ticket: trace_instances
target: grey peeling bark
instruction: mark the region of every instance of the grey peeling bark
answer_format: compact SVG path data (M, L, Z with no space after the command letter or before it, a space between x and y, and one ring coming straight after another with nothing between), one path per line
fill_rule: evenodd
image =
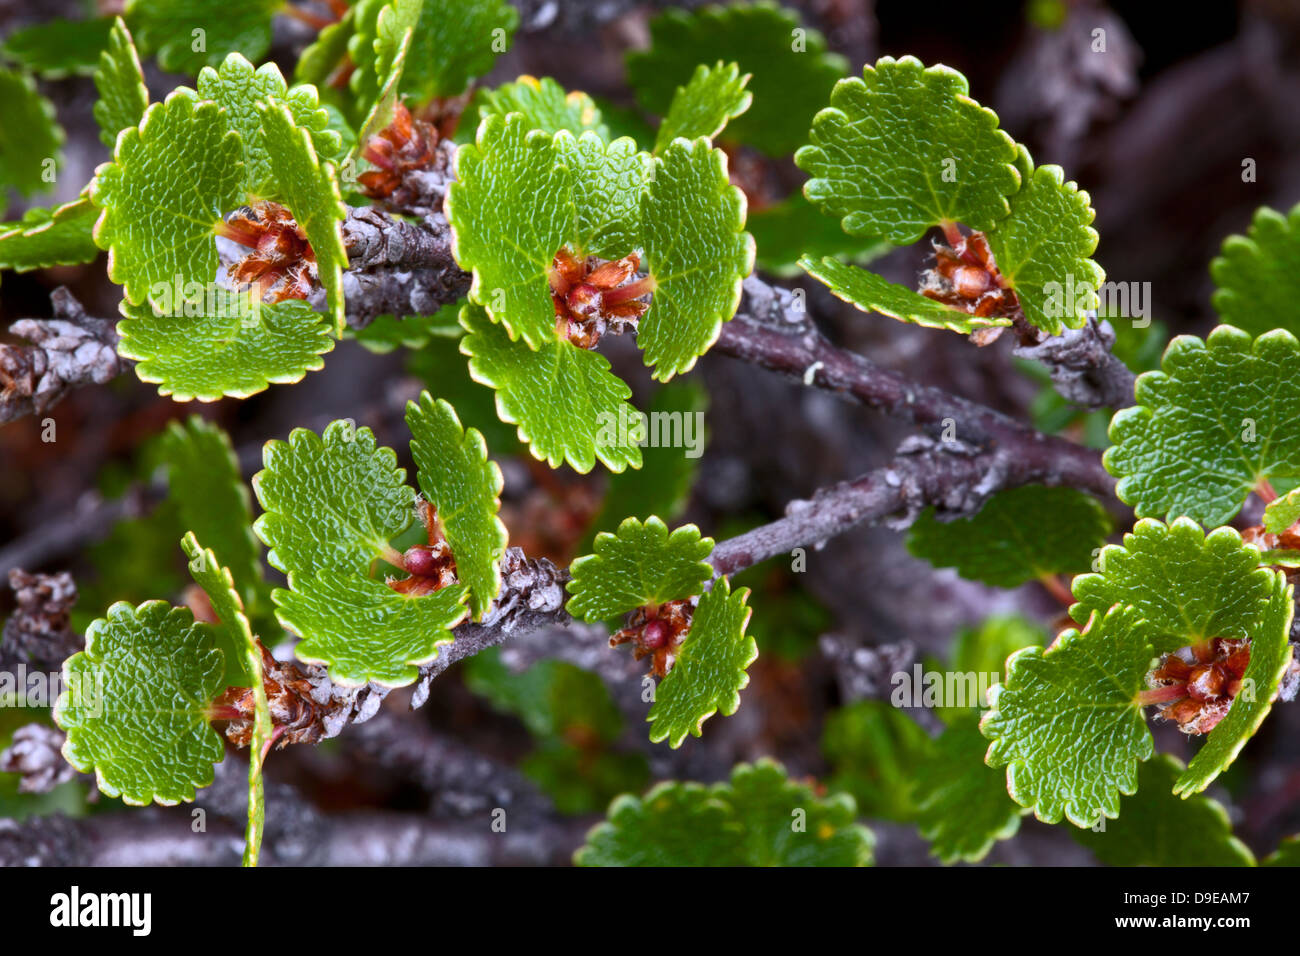
M9 331L29 344L0 344L0 424L30 415L42 415L72 389L84 385L106 383L125 370L129 363L117 355L117 337L113 322L89 316L69 290L59 286L51 295L53 319L21 319L11 324Z
M1070 402L1088 408L1110 407L1117 410L1134 404L1135 374L1110 351L1115 343L1115 334L1108 321L1097 319L1093 313L1082 328L1075 330L1067 329L1061 335L1048 337L1038 344L1016 347L1015 355L1040 362L1047 368L1057 391Z

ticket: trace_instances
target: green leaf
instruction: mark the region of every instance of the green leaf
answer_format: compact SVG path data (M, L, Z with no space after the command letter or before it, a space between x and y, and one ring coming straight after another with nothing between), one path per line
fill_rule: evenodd
M643 797L621 795L610 805L606 820L591 830L584 845L575 852L574 861L578 866L673 867L741 866L745 864L742 834L734 819L732 806L701 784L669 781L658 784Z
M225 395L242 398L264 390L270 385L299 382L307 372L324 367L320 356L334 348L330 322L301 299L266 305L246 293L235 293L209 285L207 302L180 303L173 313L160 305L131 305L124 301L119 308L125 317L118 325L120 355L136 360L135 372L142 381L159 384L159 394L173 396L176 401L213 401Z
M652 305L639 322L637 340L656 379L663 381L689 370L718 337L722 323L733 316L739 304L743 279L753 268L755 250L753 238L744 229L746 205L743 193L729 183L725 155L702 138L693 142L675 141L655 160L652 180L642 199L643 245L646 268L656 284Z
M1263 523L1266 533L1280 533L1291 527L1296 521L1300 520L1300 488L1296 488L1287 494L1269 503L1265 509Z
M195 415L184 422L171 422L160 443L160 452L168 472L168 497L176 506L181 525L210 546L217 556L217 567L230 568L243 604L251 613L259 602L262 573L260 545L252 531L253 519L249 492L241 477L238 462L228 435L220 428Z
M974 230L988 231L1011 210L1007 199L1020 188L1016 144L998 127L997 116L968 97L968 84L961 74L940 64L926 68L913 57L885 58L863 68L863 77L840 80L832 93L829 107L818 113L810 133L811 142L796 153L796 163L810 175L804 194L827 214L842 218L843 229L852 235L878 235L898 245L915 243L928 229L943 222L960 222Z
M990 690L991 709L983 716L980 729L992 742L985 761L992 767L1007 766L1007 789L1013 799L1046 823L1057 823L1064 817L1077 826L1090 827L1103 817L1113 819L1119 814L1119 796L1136 792L1138 763L1153 756L1153 741L1137 700L1154 654L1149 627L1135 608L1117 607L1104 614L1094 612L1083 632L1065 630L1046 651L1033 646L1017 652L1007 661L1006 681Z
M620 423L639 422L638 412L626 402L632 393L626 384L611 372L608 360L596 352L581 349L565 340L552 338L537 351L531 351L526 343L512 341L504 328L491 322L483 310L469 305L462 310L461 322L469 334L461 342L461 351L470 357L469 366L473 379L496 390L497 413L502 421L517 425L518 440L529 445L533 456L557 468L564 461L583 474L590 471L597 459L614 472L641 465L641 447L620 434Z
M298 83L308 83L325 90L348 53L348 44L356 33L356 17L358 5L350 6L339 20L322 28L313 41L302 51L294 70L294 80Z
M411 41L406 36L413 33L421 11L423 0L360 0L355 7L354 28L347 41L351 72L347 83L353 94L353 118L357 120L369 114L373 118L377 111L386 112L389 106L380 107L388 85L392 84L391 101L395 103Z
M141 51L147 56L154 56L167 72L195 75L203 66L216 66L231 52L241 52L254 61L265 56L271 43L273 13L283 5L281 0L127 0L125 16L136 35Z
M667 739L671 748L678 748L688 735L702 736L702 724L714 714L733 715L740 706L740 690L749 684L747 669L758 657L757 644L745 631L750 615L746 602L751 591L744 587L733 594L725 576L700 598L686 638L679 648L673 668L660 683L647 718L651 723L650 740L655 743Z
M196 87L199 98L216 102L225 109L230 128L239 134L243 147L244 173L243 189L254 196L269 197L274 195L277 182L272 170L272 154L282 146L269 140L263 127L262 107L272 100L281 101L288 109L294 125L307 130L316 151L322 157L335 157L341 148L339 134L329 129L329 113L320 107L316 88L311 86L297 86L290 90L278 67L271 62L257 69L239 53L231 53L216 70L206 66L197 77Z
M55 721L68 733L62 754L78 771L95 773L99 790L134 806L155 802L165 805L194 800L195 788L211 784L214 764L223 758L223 740L208 723L208 708L223 688L224 660L211 627L194 621L189 611L155 600L134 608L122 601L109 608L106 617L94 621L86 633L86 649L67 660L62 671L65 688L55 707Z
M571 615L590 621L603 621L643 606L681 599L700 594L703 583L713 575L713 569L705 560L713 549L713 538L702 538L696 525L684 525L671 533L659 518L651 516L644 523L633 517L625 519L614 534L602 533L595 538L594 553L578 557L570 566L572 578L567 586L570 596L567 608Z
M914 819L916 810L914 799L914 768L927 754L931 745L930 737L906 712L883 701L866 699L857 701L834 711L827 718L821 744L822 750L835 772L827 784L833 789L847 792L854 796L860 815L905 823ZM1001 775L987 771L1000 781ZM982 747L979 760L982 767Z
M436 339L448 339L459 340L463 333L458 319L462 303L456 302L444 305L431 315L398 317L391 315L379 316L363 328L350 332L353 338L371 352L386 355L399 347L415 351L421 350Z
M499 54L507 51L519 21L518 11L504 0L424 0L401 90L420 102L436 97L452 97L463 93L471 81L490 72Z
M648 430L653 430L658 421L660 440L651 442L642 448L643 465L640 469L630 468L609 477L600 510L589 524L588 537L580 549L589 551L596 532L615 530L624 517L639 510L673 519L686 507L707 440L703 418L708 402L708 393L696 383L682 381L661 386L654 396L650 405ZM662 441L665 434L672 440Z
M933 744L929 752L915 765L915 796L918 828L922 836L931 842L931 852L947 865L960 861L977 862L986 856L995 842L1013 837L1018 831L1022 816L1027 812L1009 797L1005 775L985 764L984 757L988 742L981 736L976 718L966 715L951 724Z
M1203 867L1208 866L1253 866L1256 860L1250 850L1233 835L1228 812L1216 801L1200 795L1182 801L1170 793L1183 768L1182 763L1170 755L1160 754L1139 768L1139 791L1121 802L1120 818L1100 829L1070 831L1076 841L1091 850L1101 863L1113 866Z
M1268 570L1259 568L1258 550L1243 543L1237 531L1220 527L1208 535L1192 521L1182 518L1168 525L1145 518L1124 536L1123 544L1104 547L1098 558L1099 572L1075 577L1072 587L1077 602L1069 611L1076 622L1082 623L1095 613L1102 613L1117 604L1134 606L1149 625L1147 634L1159 655L1216 637L1243 638L1251 635L1272 591L1272 576Z
M1285 214L1266 207L1258 208L1245 236L1233 235L1224 240L1220 256L1211 263L1210 271L1217 288L1213 296L1213 306L1225 322L1258 336L1279 326L1300 337L1300 203Z
M188 556L191 575L207 596L218 621L219 644L226 661L225 683L252 689L254 699L253 732L250 740L248 818L243 866L254 867L258 864L265 817L265 789L262 774L263 759L272 741L273 727L265 688L261 649L254 637L230 571L219 564L216 554L210 549L203 549L192 531L182 540L182 548Z
M481 434L476 429L464 429L453 407L445 401L435 401L426 390L417 402L408 402L405 419L412 435L411 452L418 469L418 483L426 499L436 508L437 517L455 559L457 579L469 588L471 614L479 621L500 591L500 561L508 541L507 530L498 516L503 478L499 466L487 458L487 449Z
M123 19L115 18L105 49L99 56L93 80L100 96L93 108L93 113L100 130L100 138L110 150L114 149L119 132L124 129L138 126L148 106L149 98L139 58L131 35Z
M797 264L809 274L826 285L835 296L865 312L875 312L903 321L931 328L942 328L968 335L980 328L1011 325L1011 320L1004 318L980 318L919 294L906 287L891 282L872 272L825 257L818 261L804 255Z
M4 197L5 190L11 186L24 196L47 191L52 187L54 169L62 165L62 150L66 137L58 122L53 104L40 94L33 76L0 68L0 200Z
M291 431L288 442L273 440L264 446L264 470L253 477L253 489L265 513L254 523L254 531L269 548L268 562L280 571L304 574L319 570L347 570L364 573L375 559L392 554L389 541L408 527L414 518L414 491L405 482L405 470L398 468L394 450L379 446L370 428L357 428L348 420L339 420L328 425L321 436L302 428Z
M1066 182L1060 166L1039 166L1010 199L1011 214L986 235L999 272L1012 288L1029 323L1052 334L1060 334L1062 324L1076 329L1086 322L1086 313L1098 305L1097 292L1106 277L1103 269L1090 257L1097 247L1098 235L1091 225L1095 215L1087 192L1080 190L1074 182Z
M260 109L274 187L272 198L288 207L305 235L316 258L319 279L327 294L327 313L335 318L336 334L341 334L346 322L342 273L348 264L348 253L343 241L341 225L348 215L342 200L334 166L319 159L309 130L297 124L292 110L287 104L274 101Z
M631 253L639 244L642 199L650 173L649 157L637 149L635 142L626 137L608 144L589 131L576 139L569 133L563 131L555 136L554 144L557 160L573 174L575 212L575 226L569 242L576 252L608 259L619 259Z
M1283 866L1287 867L1300 866L1300 835L1293 835L1282 840L1275 852L1260 863L1265 866Z
M991 684L1006 679L1003 673L1005 662L1009 656L1024 647L1044 645L1045 633L1041 626L1022 617L1009 615L988 617L978 627L962 629L954 641L947 670L959 674L970 674L979 675L992 675ZM935 708L936 715L947 724L954 725L970 714L969 706L984 707L986 700L968 702L968 707L940 706Z
M403 76L414 39L414 32L423 0L398 0L379 10L374 43L373 82L366 82L368 72L354 71L354 82L359 81L374 89L362 98L361 103L372 102L353 144L353 162L372 137L379 134L393 123L401 98L400 92Z
M533 351L555 342L555 315L547 276L557 251L573 236L576 216L572 173L559 163L551 135L530 130L523 116L512 114L506 117L488 116L479 129L476 143L460 147L456 159L457 181L450 184L446 201L447 217L453 229L453 255L462 268L474 273L469 300L484 307L494 323L504 323L512 342L522 337Z
M100 167L91 185L90 198L103 211L95 228L95 242L109 253L109 278L121 286L128 304L139 305L161 288L189 282L207 286L217 277L218 259L214 231L225 213L242 202L243 161L239 136L229 129L223 110L215 103L199 101L193 92L182 88L169 95L164 103L150 106L138 128L125 128L118 137L114 161Z
M700 64L688 82L676 90L670 107L659 128L655 144L655 152L662 153L677 136L692 140L699 137L715 139L722 131L729 121L743 114L751 105L753 96L745 87L750 78L749 74L742 75L737 64L718 61L713 68Z
M1104 507L1090 495L1067 487L1025 486L995 493L974 516L944 522L937 519L933 508L927 508L914 523L907 537L908 552L938 567L954 567L962 577L1005 588L1014 588L1028 581L1089 569L1096 550L1103 546L1113 524Z
M804 142L813 115L824 103L849 65L843 57L828 52L822 34L801 25L798 14L768 2L705 7L692 13L671 9L651 21L651 48L628 53L627 78L644 110L662 116L670 115L677 87L691 81L699 63L736 62L741 72L753 75L749 85L754 103L746 113L727 126L726 140L750 145L772 157L787 156Z
M477 91L469 109L477 108L480 119L511 113L523 113L526 128L554 134L566 129L576 138L589 130L606 142L612 138L609 130L602 121L601 111L589 95L580 91L567 92L553 78L524 75L514 82L507 83L490 90L485 89Z
M253 687L255 671L249 659L253 638L241 597L229 568L223 566L214 551L202 547L194 533L190 530L180 543L187 557L191 577L206 595L219 623L212 625L225 665L222 686Z
M1300 384L1291 373L1300 356L1300 343L1288 332L1276 329L1253 340L1248 334L1230 326L1218 326L1205 341L1192 336L1178 336L1166 350L1160 371L1146 372L1138 378L1135 390L1136 406L1116 412L1109 430L1113 445L1102 458L1107 469L1118 478L1117 495L1141 516L1188 516L1208 526L1225 524L1240 510L1248 495L1264 480L1300 478L1300 418L1288 412L1300 402Z
M93 230L98 212L85 197L52 209L29 208L20 221L0 224L0 268L23 272L59 265L72 265L95 261L100 251L93 241Z
M1205 742L1174 785L1173 792L1187 798L1204 790L1225 769L1231 764L1267 716L1278 693L1280 682L1292 659L1292 650L1289 641L1291 623L1294 612L1293 589L1282 572L1269 572L1273 580L1272 591L1266 608L1251 635L1250 660L1242 681L1242 689L1234 699L1227 715L1210 733Z
M625 795L612 802L606 821L594 828L574 858L579 866L869 866L874 842L871 832L853 822L857 810L851 797L842 794L820 799L808 784L790 781L781 765L765 758L753 764L739 764L733 769L730 782L708 788L696 783L663 782L641 798ZM802 819L803 827L792 824Z
M510 455L527 454L526 446L520 444L515 426L504 422L498 417L495 392L491 388L472 380L466 358L460 351L462 329L457 320L462 306L450 307L457 321L455 338L435 336L423 347L409 354L407 364L408 373L418 379L436 396L447 400L455 407L462 422L482 432L491 453L500 458Z
M390 687L408 686L418 678L419 667L436 659L439 647L455 640L450 629L466 617L467 588L456 584L422 597L409 597L394 591L385 584L349 571L320 570L313 573L292 572L289 590L276 589L273 593L282 625L302 637L294 652L301 661L328 665L331 680L351 687L373 682Z
M824 257L844 258L857 265L864 265L892 250L892 245L876 237L853 237L845 233L836 221L820 214L801 192L796 192L781 202L748 212L746 227L756 239L756 260L758 268L785 280L800 274L799 260L805 256L814 264Z
M58 79L72 75L88 76L93 73L100 60L100 53L109 45L109 36L114 22L112 18L104 17L88 20L57 19L24 27L14 31L6 38L0 51L5 56L46 79Z

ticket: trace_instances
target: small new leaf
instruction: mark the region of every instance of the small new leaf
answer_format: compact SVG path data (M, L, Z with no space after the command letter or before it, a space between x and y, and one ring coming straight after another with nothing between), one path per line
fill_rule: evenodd
M1192 336L1177 336L1164 353L1161 370L1142 374L1135 387L1136 406L1116 412L1108 433L1113 444L1102 458L1107 469L1119 479L1115 493L1140 516L1165 517L1188 516L1208 526L1223 525L1238 513L1249 494L1265 480L1300 478L1300 417L1289 412L1300 403L1300 382L1292 372L1300 356L1300 343L1288 332L1279 328L1255 338L1232 326L1218 326L1205 341Z
M654 377L662 382L689 370L719 336L722 323L733 316L739 304L743 279L753 268L755 250L753 238L744 229L746 209L744 194L729 183L725 155L704 139L674 142L657 158L651 182L642 199L642 241L646 267L655 283L653 304L640 320L637 339L647 365L654 367Z
M288 442L273 440L264 446L264 469L253 478L253 489L265 513L254 523L254 531L270 549L267 561L278 570L306 575L317 570L348 570L364 574L375 559L391 553L389 541L409 526L414 518L414 492L405 482L405 470L398 468L394 450L378 446L371 430L341 419L328 425L321 436L302 428L291 431Z
M703 722L717 712L730 717L740 706L740 691L750 682L746 669L759 656L756 642L744 632L751 613L746 604L750 591L745 587L732 594L728 580L724 576L711 589L701 596L685 640L679 649L672 669L659 684L647 720L651 723L650 738L652 742L667 740L672 748L678 748L688 735L701 736Z
M132 37L123 20L115 18L106 49L99 54L99 65L94 74L94 81L99 97L93 108L93 114L100 130L100 139L112 151L121 129L138 126L148 106L148 95L139 58Z
M67 733L62 755L80 772L94 772L99 790L135 806L155 801L166 806L194 799L195 789L212 783L214 765L223 758L223 739L208 725L208 709L223 687L224 660L211 627L194 621L190 611L153 600L135 608L122 601L109 608L106 617L94 621L86 632L86 650L66 660L63 671L64 689L54 709L55 722Z
M601 112L589 95L580 91L567 92L551 77L537 78L526 74L513 82L477 93L473 102L477 104L480 120L492 115L504 116L509 113L522 113L528 130L539 130L551 134L566 130L578 138L588 130L607 142L610 138L609 128L602 122Z
M1104 614L1094 613L1084 631L1065 630L1046 651L1034 646L1022 650L1009 657L1004 683L989 690L991 708L982 718L980 731L992 741L985 761L992 767L1007 766L1007 789L1013 799L1046 823L1057 823L1064 817L1077 826L1090 827L1103 817L1114 819L1119 813L1119 796L1136 792L1138 763L1153 756L1153 740L1137 700L1154 654L1148 626L1135 608L1116 607Z
M255 668L250 658L253 639L249 622L244 612L244 607L230 570L222 565L214 552L201 546L192 530L181 540L181 548L185 552L191 577L206 595L218 622L212 626L225 663L222 686L254 687L256 673L260 672L260 663Z
M571 595L568 605L569 614L590 621L603 621L643 606L691 597L700 593L703 583L712 576L713 570L706 560L713 548L713 538L702 538L695 525L682 526L671 533L659 518L651 516L643 523L635 518L626 518L614 534L604 533L597 536L593 553L577 558L570 566L572 578L566 587ZM698 610L696 622L692 624L692 636L698 623Z
M928 229L943 222L960 222L975 230L987 231L1010 212L1008 198L1020 188L1016 144L998 126L997 115L970 99L965 77L942 64L926 68L914 57L884 58L864 68L863 77L838 81L828 107L817 114L810 133L811 141L796 152L796 163L810 175L804 194L827 214L841 218L844 230L853 235L878 235L898 245L916 242Z
M707 6L693 12L670 9L651 22L651 48L630 53L627 58L627 78L644 110L664 118L672 113L677 89L692 82L700 63L736 63L741 74L751 74L752 107L726 126L727 141L749 145L772 157L788 156L805 141L809 124L849 65L842 56L828 52L823 35L802 25L797 13L763 0L757 3ZM686 134L691 138L708 133L702 130Z
M274 196L276 183L271 167L271 154L281 145L268 141L260 108L273 99L284 103L289 109L295 125L307 130L319 156L334 157L340 149L340 134L329 129L329 113L320 107L316 90L310 86L296 86L291 91L276 65L270 62L257 69L239 53L231 53L216 70L206 66L197 77L196 87L199 98L216 102L225 109L230 128L239 134L243 148L244 174L243 189L252 196L270 198Z
M436 403L426 390L417 402L408 402L405 421L412 435L411 451L418 470L418 483L427 501L436 508L436 515L455 560L458 580L469 588L471 614L480 620L500 589L499 565L508 541L507 530L498 515L503 478L499 467L487 458L487 449L481 434L475 429L464 429L451 404L439 399Z
M670 107L659 128L655 144L655 153L662 153L675 138L681 137L691 140L700 137L715 139L730 121L744 113L752 103L753 94L745 88L751 74L742 74L736 64L719 61L711 68L701 63L688 82L676 90Z
M586 132L576 139L566 130L555 135L554 146L558 161L573 173L575 214L574 229L569 241L576 253L620 260L640 244L641 203L650 173L649 157L638 150L634 141L626 136L607 144L595 133Z
M1113 525L1104 507L1093 497L1074 489L1062 487L1026 486L995 493L974 516L945 522L936 519L933 508L926 509L913 525L907 539L908 551L938 567L954 567L962 577L1006 588L1014 588L1028 581L1063 573L1076 573L1090 568L1094 551L1103 545Z

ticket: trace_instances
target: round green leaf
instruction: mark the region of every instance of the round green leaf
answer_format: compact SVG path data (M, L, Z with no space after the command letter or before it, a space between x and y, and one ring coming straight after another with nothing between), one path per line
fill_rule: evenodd
M1157 653L1166 653L1216 637L1241 638L1251 636L1271 595L1272 579L1269 570L1259 568L1259 551L1244 543L1232 528L1219 528L1207 535L1196 523L1184 518L1167 525L1148 519L1139 521L1132 532L1125 535L1122 546L1111 545L1101 550L1096 567L1100 571L1075 577L1071 588L1078 603L1070 607L1070 615L1079 623L1118 604L1134 606L1149 625L1148 635Z
M795 162L811 176L804 188L805 195L829 215L841 218L844 230L854 235L878 235L896 244L912 244L928 229L943 222L960 222L972 229L987 231L1010 212L1008 198L1020 188L1016 145L998 126L997 116L968 97L968 84L961 74L943 65L925 67L914 57L884 58L864 68L863 77L840 80L832 93L829 107L818 113L810 134L811 143L798 150Z
M1135 387L1136 406L1116 412L1108 432L1113 445L1103 456L1105 467L1118 478L1116 494L1141 516L1165 517L1188 516L1208 526L1223 525L1238 513L1250 492L1266 480L1300 478L1300 417L1291 412L1300 402L1300 382L1292 372L1300 356L1300 341L1280 328L1252 340L1248 334L1231 326L1218 326L1205 341L1192 336L1177 336L1164 353L1161 370L1142 374Z
M1136 792L1138 764L1153 756L1153 741L1137 699L1154 655L1148 626L1135 608L1117 607L1104 614L1094 613L1084 631L1067 630L1045 651L1037 647L1025 648L1008 658L1005 682L989 690L990 708L981 721L981 733L992 741L985 761L992 767L1007 766L1007 789L1013 799L1046 823L1058 823L1063 816L1078 827L1090 827L1103 817L1113 819L1119 814L1120 795Z
M263 449L264 470L253 477L253 489L265 513L254 523L254 531L271 550L266 557L272 566L284 572L305 574L318 570L349 570L364 573L375 559L391 552L389 541L409 526L414 518L414 492L405 482L405 470L398 468L394 450L379 446L371 430L341 419L328 425L321 436L302 428L291 431L288 442L272 440Z
M216 103L199 101L193 92L182 88L169 95L164 103L151 105L138 128L124 130L118 137L114 161L100 166L91 185L90 198L102 211L93 235L99 247L109 250L109 279L122 286L126 301L137 306L163 291L193 283L198 290L185 297L201 297L216 278L218 262L214 231L224 215L242 202L243 160L239 135L230 130L224 113Z
M693 525L682 526L671 533L659 518L651 516L645 522L629 517L621 523L616 533L601 533L595 538L594 553L575 558L570 567L572 578L567 586L570 596L567 607L570 614L591 621L603 621L646 605L687 598L700 593L703 583L712 576L713 570L706 560L713 548L713 538L701 538L699 529Z
M1103 545L1113 525L1104 507L1093 497L1074 489L1062 487L1026 486L995 493L974 516L944 522L937 519L933 508L927 508L914 523L907 537L908 551L938 567L954 567L962 577L1009 589L1051 575L1077 572L1090 568L1095 551Z
M223 758L222 738L209 725L208 708L223 688L224 659L210 626L195 622L189 610L153 600L134 608L123 601L115 604L86 630L86 649L65 661L63 673L65 688L55 707L54 718L67 735L62 754L78 771L95 773L99 790L135 806L154 802L167 805L194 800L195 788L211 784L214 764Z

